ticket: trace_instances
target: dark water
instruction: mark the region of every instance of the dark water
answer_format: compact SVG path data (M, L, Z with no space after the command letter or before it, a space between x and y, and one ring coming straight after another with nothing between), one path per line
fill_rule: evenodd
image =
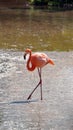
M73 50L73 11L55 12L50 12L47 10L32 10L34 9L28 10L13 10L7 9L9 10L0 10L0 48L3 49L9 49L20 50L22 51L26 48L30 48L35 51L35 50L50 51L48 50L52 51L55 50L55 51L59 50L60 51L68 51Z

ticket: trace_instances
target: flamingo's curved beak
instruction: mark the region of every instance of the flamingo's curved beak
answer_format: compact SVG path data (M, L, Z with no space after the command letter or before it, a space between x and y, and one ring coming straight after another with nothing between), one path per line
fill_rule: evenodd
M24 55L24 61L26 58L26 52Z

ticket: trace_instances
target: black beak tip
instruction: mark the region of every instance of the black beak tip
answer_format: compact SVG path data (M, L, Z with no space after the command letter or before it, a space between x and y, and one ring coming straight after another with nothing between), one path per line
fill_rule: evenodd
M26 55L24 55L24 61L26 59Z

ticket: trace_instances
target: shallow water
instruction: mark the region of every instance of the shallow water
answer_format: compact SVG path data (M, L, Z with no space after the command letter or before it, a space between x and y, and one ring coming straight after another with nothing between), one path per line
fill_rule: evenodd
M44 100L40 101L40 89L38 88L33 95L31 99L31 102L27 102L27 98L29 94L38 82L39 78L36 69L33 73L26 70L26 63L23 59L23 53L21 52L7 51L0 50L0 99L0 130L38 130L42 129L43 130L73 130L73 62L72 64L73 56L73 52L45 52L48 56L54 60L55 64L54 66L47 65L47 66L43 68L42 74L43 82L43 99Z
M73 50L73 11L50 12L47 10L33 10L35 9L27 10L13 10L9 9L7 10L0 10L0 48L5 49L11 49L24 51L25 48L30 48L35 51L35 50L44 51L64 51L68 51Z

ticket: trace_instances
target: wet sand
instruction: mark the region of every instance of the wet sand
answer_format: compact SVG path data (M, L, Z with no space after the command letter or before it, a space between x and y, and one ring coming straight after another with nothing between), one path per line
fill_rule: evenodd
M33 72L29 72L26 68L26 63L23 58L23 52L16 52L6 51L0 50L0 130L73 130L73 52L46 52L48 56L54 60L55 64L54 66L48 65L44 67L42 71L43 85L43 99L41 102L40 97L40 88L37 89L33 95L30 102L27 102L27 98L29 94L39 81L39 78L36 70Z

